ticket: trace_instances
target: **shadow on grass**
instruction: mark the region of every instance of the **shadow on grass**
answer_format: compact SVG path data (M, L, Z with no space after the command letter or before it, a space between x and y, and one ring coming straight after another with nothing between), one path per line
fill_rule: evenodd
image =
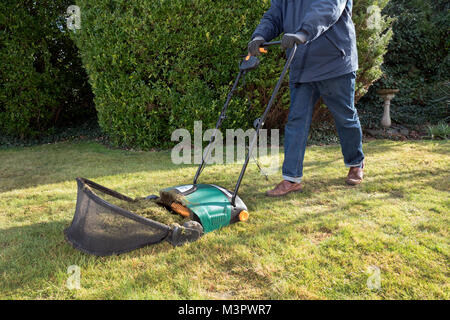
M40 285L43 281L49 281L57 271L63 270L70 265L80 263L83 259L80 253L75 252L64 240L64 236L62 231L66 226L66 222L45 222L24 226L1 229L0 244L2 251L0 258L0 269L3 274L2 285L3 294L13 294L14 291L19 290L26 286ZM73 250L72 254L69 253Z
M105 262L129 257L133 253L100 257L86 254L75 249L70 243L66 241L63 232L64 229L69 226L70 222L66 221L52 221L54 222L37 223L25 226L15 227L0 229L0 247L1 251L0 258L0 272L3 278L1 282L3 294L13 294L24 287L42 286L42 282L48 282L54 285L61 285L60 290L65 290L65 282L55 283L55 273L66 274L67 268L72 265L77 265L81 267L92 264L101 266ZM169 251L172 247L171 245L154 244L147 247L146 251L156 255L160 253ZM138 249L133 252L139 252L143 249Z
M198 165L174 165L170 159L170 151L150 152L141 152L112 149L95 142L81 142L79 143L63 143L18 149L0 151L0 161L3 165L0 169L0 193L18 189L22 189L44 185L71 181L75 182L75 177L84 177L94 180L106 176L130 174L140 172L167 171L194 168Z

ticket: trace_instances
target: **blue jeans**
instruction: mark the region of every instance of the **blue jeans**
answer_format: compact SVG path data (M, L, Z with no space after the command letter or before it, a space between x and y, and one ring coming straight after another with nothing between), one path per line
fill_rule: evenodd
M285 155L282 172L285 180L298 183L301 182L303 174L303 165L304 157L314 106L321 96L334 117L335 122L340 141L342 153L344 157L344 162L347 167L361 167L363 164L364 156L362 148L362 131L357 111L354 105L356 71L339 77L321 81L306 83L290 83L291 103L288 120L285 129L285 139L284 143Z

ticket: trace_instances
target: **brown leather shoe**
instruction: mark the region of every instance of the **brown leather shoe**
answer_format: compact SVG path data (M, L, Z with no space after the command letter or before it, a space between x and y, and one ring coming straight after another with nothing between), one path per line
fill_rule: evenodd
M363 172L364 164L362 168L358 167L351 167L348 174L346 181L347 184L353 186L360 185L363 180Z
M266 192L266 196L271 197L279 197L284 196L292 192L302 192L302 184L300 183L294 183L284 180L282 182L278 184L275 188Z

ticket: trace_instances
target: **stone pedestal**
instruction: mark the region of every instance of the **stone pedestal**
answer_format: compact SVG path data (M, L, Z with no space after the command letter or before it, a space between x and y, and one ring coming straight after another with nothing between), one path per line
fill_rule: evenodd
M399 91L398 89L381 89L377 91L378 95L384 100L384 111L381 123L383 127L388 128L391 126L390 109L391 101Z

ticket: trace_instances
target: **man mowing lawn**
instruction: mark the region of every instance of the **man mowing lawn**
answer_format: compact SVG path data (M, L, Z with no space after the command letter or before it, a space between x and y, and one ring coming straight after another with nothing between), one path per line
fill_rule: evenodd
M272 0L270 9L265 13L248 46L249 54L258 55L260 46L265 42L270 41L283 33L282 44L289 54L295 43L299 46L290 70L290 81L291 103L288 120L285 129L285 157L282 171L284 180L273 189L267 192L267 196L275 197L302 190L303 162L314 105L321 96L334 117L346 166L350 168L346 181L348 185L359 185L363 179L364 156L362 148L362 132L357 112L354 106L355 82L358 61L355 29L352 20L352 0L300 0L294 1Z

